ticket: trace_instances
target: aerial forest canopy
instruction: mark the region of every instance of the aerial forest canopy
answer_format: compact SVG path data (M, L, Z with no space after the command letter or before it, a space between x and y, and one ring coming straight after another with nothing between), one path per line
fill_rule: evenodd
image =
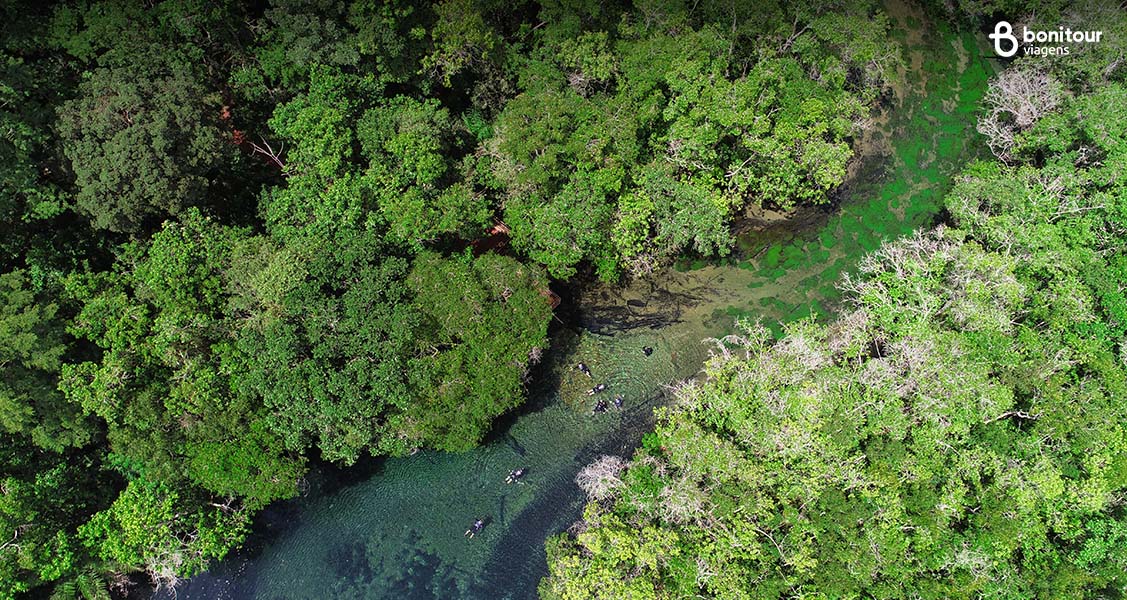
M685 384L629 464L607 456L582 471L579 482L591 498L581 522L549 543L550 576L541 583L542 598L1115 598L1127 587L1127 216L1127 12L1113 4L1101 12L1056 11L1061 23L1103 30L1110 41L1064 57L1029 57L1016 60L990 83L978 125L998 159L969 164L945 199L949 223L882 246L842 282L847 305L833 323L793 322L779 341L762 324L743 322L744 333L719 340L703 381Z
M403 455L422 447L458 451L479 443L495 418L522 403L527 372L547 343L550 278L595 277L608 281L650 272L685 252L723 256L733 244L730 222L752 206L782 209L828 202L854 153L852 142L901 66L899 47L888 40L889 21L874 1L557 3L456 0L438 3L280 0L250 4L199 0L30 2L0 0L0 530L0 598L56 591L59 597L94 597L140 573L164 585L198 572L241 542L256 510L297 493L311 460L350 464L365 455ZM475 241L508 230L511 244L504 252L483 252Z

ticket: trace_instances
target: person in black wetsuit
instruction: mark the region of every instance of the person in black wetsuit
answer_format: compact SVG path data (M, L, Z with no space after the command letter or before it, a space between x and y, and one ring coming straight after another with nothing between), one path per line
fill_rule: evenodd
M586 375L590 378L592 374L590 369L585 363L581 362L577 366L578 370Z
M511 471L506 479L506 483L510 484L516 482L523 477L526 473L526 468L522 467Z
M606 384L600 383L586 393L589 395L594 395L603 391L607 388Z
M470 529L465 532L464 536L468 538L473 538L475 534L479 533L484 528L485 524L483 520L479 518L480 519L475 520Z

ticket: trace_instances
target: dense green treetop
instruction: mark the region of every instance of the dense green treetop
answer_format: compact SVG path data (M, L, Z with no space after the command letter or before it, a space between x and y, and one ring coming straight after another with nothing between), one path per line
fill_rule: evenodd
M43 82L62 75L63 68L27 58L42 49L34 37L46 29L47 17L34 11L20 11L17 6L0 5L0 127L5 133L0 139L0 218L7 228L26 218L47 217L57 214L62 208L61 189L44 181L42 171L50 142L49 128L53 114L51 103L57 101L60 90ZM15 248L9 247L19 238L14 233L0 242L0 257L7 261Z
M464 128L435 100L421 101L399 95L365 112L358 126L358 136L370 165L367 175L375 184L377 203L388 224L391 238L420 248L443 235L461 234L468 239L481 231L493 212L486 195L472 187L451 157L460 155Z
M75 200L79 210L89 215L96 227L122 232L140 232L152 219L181 213L188 206L202 203L210 184L233 151L217 124L223 107L219 95L200 83L191 63L169 61L165 64L140 64L100 67L88 73L80 87L81 96L60 107L59 132L74 171L78 190Z
M238 158L224 122L225 102L218 72L219 59L236 35L231 23L240 17L232 3L215 4L186 0L159 3L151 10L134 3L109 1L77 6L63 5L57 9L52 24L51 42L73 57L82 74L76 97L59 106L57 130L75 179L75 203L96 227L129 234L149 231L165 217L207 201L209 192L219 191L221 175Z
M8 598L33 589L40 584L74 576L90 560L76 529L89 517L106 506L112 498L101 493L109 480L116 485L119 479L105 472L96 457L75 450L61 454L36 448L30 441L11 434L0 432L0 520L0 551L5 559L0 562L0 597ZM93 581L101 581L100 573L95 573Z
M101 359L64 366L62 388L71 400L105 421L112 451L129 463L139 476L172 483L187 478L217 493L242 497L251 506L261 506L273 499L294 494L303 461L290 455L257 423L266 417L258 399L231 394L229 378L242 361L231 343L225 311L227 305L226 276L243 232L218 226L191 210L182 223L168 223L147 248L131 246L126 260L134 265L131 271L100 274L72 282L72 289L86 304L76 320L74 331L102 348ZM231 431L248 432L232 440Z
M244 537L249 518L245 510L232 510L229 506L209 505L204 498L187 499L162 484L134 479L108 508L98 513L78 530L81 539L100 558L120 568L143 564L157 585L174 585L183 574L201 571L211 560L223 558L231 547Z
M510 259L479 258L490 277L478 282L486 273L456 279L422 267L446 265L447 260L428 252L411 259L427 240L481 223L487 214L469 187L458 183L458 173L443 150L453 136L438 126L451 120L439 104L398 97L373 105L363 100L376 81L322 66L311 72L309 90L277 108L270 124L289 146L284 165L285 184L267 190L263 198L264 216L273 243L259 257L265 269L280 276L269 281L273 310L240 333L239 346L254 360L237 384L262 396L273 411L272 422L291 448L301 448L315 438L324 457L352 462L364 451L401 454L423 445L464 450L481 438L490 420L520 402L523 371L535 349L543 347L550 308L542 293L548 286L539 268ZM461 314L464 305L486 311L487 322L478 329L467 323L436 322L427 315ZM433 277L444 286L442 297L430 297L423 283ZM455 195L461 195L465 206L451 206ZM447 381L464 382L455 389Z
M94 429L75 406L65 401L57 388L57 377L67 350L65 324L58 314L58 306L51 302L37 301L35 292L29 289L27 274L21 270L0 275L0 368L0 427L9 433L26 435L39 447L59 452L68 447L84 445L90 441Z
M421 346L408 367L419 399L403 416L412 426L428 433L430 445L450 450L465 450L477 444L485 435L493 418L521 404L527 367L536 362L547 343L547 321L551 314L544 271L504 256L486 255L472 260L467 256L446 259L432 253L419 256L407 281L415 293L415 307L423 316Z

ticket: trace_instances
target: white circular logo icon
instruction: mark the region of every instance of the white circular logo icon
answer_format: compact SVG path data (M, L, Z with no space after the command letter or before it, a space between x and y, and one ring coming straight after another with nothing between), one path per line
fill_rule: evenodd
M1012 57L1017 53L1019 46L1019 41L1013 34L1013 27L1008 21L1001 21L996 24L994 32L987 36L993 41L996 54L1002 57ZM1008 49L1003 48L1003 40L1008 41L1010 45Z

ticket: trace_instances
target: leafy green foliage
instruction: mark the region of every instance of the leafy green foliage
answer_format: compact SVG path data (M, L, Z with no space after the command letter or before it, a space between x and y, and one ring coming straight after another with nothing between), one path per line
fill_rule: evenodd
M149 69L142 85L135 67L96 68L81 86L82 96L61 107L59 126L67 154L73 166L79 191L75 200L79 209L90 216L95 226L116 231L137 231L153 218L177 214L188 206L200 203L229 150L216 123L220 113L220 98L199 83L187 65L171 65Z
M109 486L101 477L98 462L90 456L71 451L62 455L39 449L21 437L0 433L0 520L0 595L7 597L27 591L44 582L51 582L70 575L83 559L82 544L77 538L76 525L106 505L105 492L112 492L116 482L111 481Z
M261 396L270 413L271 429L280 435L289 449L301 450L315 442L326 459L352 462L365 450L381 453L404 452L406 448L388 418L412 401L406 383L405 357L414 335L417 316L411 309L403 279L409 266L403 259L379 256L373 249L379 247L379 239L358 235L318 254L308 266L271 264L270 269L293 269L292 287L281 294L276 310L241 331L237 343L247 362L234 383L245 393ZM283 253L270 260L293 260L297 256Z
M420 247L443 234L467 233L469 237L479 232L492 213L484 194L479 193L459 177L449 158L455 151L457 128L448 111L433 100L420 102L407 97L395 97L381 106L368 110L358 125L358 136L370 165L367 175L376 185L377 201L394 239Z
M519 404L522 400L524 379L529 362L536 362L547 341L547 323L552 311L545 293L548 286L542 271L504 256L484 255L472 261L464 258L444 259L431 253L418 258L407 282L415 292L415 308L424 315L417 356L410 362L413 384L418 387L417 400L403 418L417 428L429 445L450 450L465 450L476 444L484 435L493 419Z
M425 253L412 259L395 245L404 241L419 249L425 240L481 222L487 213L466 185L460 184L445 154L451 119L437 104L400 97L363 110L362 93L372 82L334 69L317 69L311 74L310 91L279 107L270 123L292 144L286 160L287 185L268 191L263 203L273 240L255 258L254 269L278 274L269 291L252 294L263 313L239 332L239 349L250 360L235 382L240 390L262 398L271 412L270 425L293 451L315 444L325 458L351 463L363 452L402 454L420 446L465 450L481 437L490 420L518 403L523 394L521 376L534 348L542 347L550 309L539 293L548 286L537 269L509 259L480 258L479 271L441 272L462 264ZM464 322L451 321L446 314L462 314L464 304L485 316L465 315ZM361 155L353 154L358 139Z
M307 90L312 71L320 67L330 67L355 73L372 73L381 85L405 83L417 74L418 64L426 49L424 43L427 12L424 8L406 2L375 0L344 2L336 0L273 0L251 27L255 43L249 55L237 55L238 62L230 74L231 84L241 96L252 102L268 104Z
M79 529L82 542L100 557L121 565L145 565L158 584L174 585L179 578L198 573L211 559L222 558L233 544L245 535L248 522L247 513L222 507L203 507L194 502L185 503L178 493L159 484L137 480L130 483L109 508L100 512Z
M0 45L0 128L7 133L0 138L0 218L7 224L21 219L50 217L62 210L62 193L55 185L44 185L40 170L50 138L49 126L52 101L57 90L41 85L37 81L61 75L57 69L42 61L29 60L27 56L39 50L39 44L29 38L45 29L44 18L28 11L21 14L17 7L5 5L0 10L3 27ZM0 249L6 254L12 251L6 239Z
M446 0L435 5L434 9L438 17L431 34L435 47L422 61L422 67L435 75L449 86L454 75L466 69L480 68L491 59L491 55L503 47L500 38L484 17L481 4L473 0Z
M139 473L155 481L180 482L188 478L216 493L241 497L249 506L260 507L272 499L293 495L304 462L284 452L259 422L266 417L259 402L232 393L228 375L239 359L227 340L225 278L234 247L241 242L241 232L216 226L192 211L183 223L166 225L148 248L131 247L137 265L131 273L114 273L72 282L73 291L86 302L74 330L103 348L102 359L64 366L62 388L71 400L105 420L113 452L140 466ZM252 430L257 433L231 440L230 431Z
M180 214L186 207L203 203L222 171L234 158L233 146L227 141L222 122L223 99L206 72L210 48L198 38L211 38L209 24L231 16L219 7L210 11L194 2L167 2L151 13L136 7L99 4L80 11L65 6L56 14L55 27L59 44L84 61L92 61L97 65L83 72L77 97L59 106L58 132L75 178L77 208L89 217L96 228L135 233L151 226L164 216Z
M0 426L9 433L27 435L39 447L60 452L66 447L83 445L91 439L92 428L75 406L68 404L56 388L58 374L67 348L63 321L59 318L57 304L37 301L36 294L28 289L27 273L15 271L0 275L0 366L4 367L0 379Z

